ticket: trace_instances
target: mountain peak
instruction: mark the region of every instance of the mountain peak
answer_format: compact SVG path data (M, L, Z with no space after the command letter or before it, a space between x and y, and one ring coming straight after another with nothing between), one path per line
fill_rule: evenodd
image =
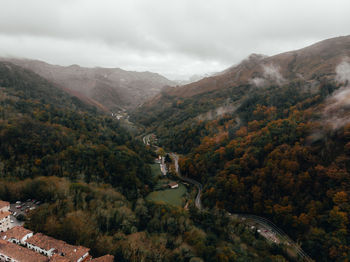
M253 53L249 55L247 59L249 61L259 61L269 56L262 54Z

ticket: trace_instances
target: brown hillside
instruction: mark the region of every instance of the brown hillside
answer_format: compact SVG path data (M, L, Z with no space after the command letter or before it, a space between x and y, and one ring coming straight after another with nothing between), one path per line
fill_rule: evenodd
M300 79L307 81L319 77L329 77L334 76L336 67L345 57L350 56L350 36L345 36L325 40L299 50L283 53L269 57L265 57L253 54L236 66L230 68L216 76L206 78L194 83L175 88L169 89L168 94L181 97L188 97L236 85L247 84L254 78L264 78L264 67L276 69L285 80L290 81Z
M63 88L83 100L104 109L115 111L124 108L133 108L158 93L165 86L174 85L174 83L166 78L158 74L149 72L137 72L127 71L117 68L87 68L76 65L72 65L67 67L49 64L41 61L22 59L9 59L3 58L0 60L7 60L17 65L32 71Z

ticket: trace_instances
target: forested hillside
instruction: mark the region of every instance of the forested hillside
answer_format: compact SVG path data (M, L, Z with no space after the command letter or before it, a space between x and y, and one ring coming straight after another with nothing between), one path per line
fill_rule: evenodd
M103 255L107 253L115 255L117 261L289 261L285 247L269 243L262 237L225 213L218 209L200 212L191 205L189 211L161 203L147 202L143 197L152 190L155 180L151 175L149 165L154 157L148 149L119 126L118 122L68 94L46 80L31 72L9 63L0 63L0 199L14 202L18 200L37 199L44 203L40 207L30 212L25 226L37 232L41 232L72 244L83 245L90 248L93 256Z
M165 91L134 113L134 120L146 125L146 129L156 132L162 145L185 155L179 160L182 174L202 182L204 186L203 203L206 207L224 209L234 213L254 214L269 218L284 229L293 239L301 243L303 249L316 261L346 261L350 255L349 224L350 207L349 154L350 136L348 83L350 78L348 74L350 66L346 57L349 52L349 36L324 41L307 48L267 58L261 57L253 57L226 71L222 75L206 79L190 85ZM303 78L297 75L302 72Z
M108 253L115 255L115 261L189 261L193 262L210 261L274 261L282 262L289 261L282 247L269 243L262 237L248 229L245 225L228 217L226 213L214 208L209 212L199 212L195 209L186 210L163 204L156 204L148 202L141 198L131 202L110 186L92 183L88 184L80 182L74 184L65 178L51 177L37 177L37 178L14 182L2 180L0 184L0 198L13 201L33 197L47 202L30 214L30 220L26 222L26 227L66 241L72 244L80 244L91 248L91 254L95 256Z
M0 171L2 177L28 178L38 176L57 176L78 179L88 182L103 182L112 184L129 197L136 198L140 192L144 192L147 185L151 185L150 172L145 162L149 156L142 145L134 140L111 118L97 112L96 109L83 103L78 99L67 94L35 74L8 63L0 63L0 79L1 93L0 152L1 162Z
M104 68L100 67L94 68L88 68L77 65L63 66L49 64L42 61L25 59L18 59L0 58L0 60L8 61L29 70L54 83L61 88L85 101L106 111L116 112L125 108L135 108L140 104L158 93L165 86L173 86L174 83L163 76L156 73L148 72L142 72L128 71L118 68Z
M227 114L221 120L208 122L204 127L206 135L201 138L201 143L180 161L182 173L205 183L205 191L203 195L203 202L206 206L224 208L232 212L255 214L269 218L286 230L291 237L301 242L305 251L318 261L340 261L348 256L348 247L349 183L349 161L348 150L350 125L345 125L336 130L324 126L324 119L316 120L315 110L322 99L322 95L315 95L309 98L298 99L290 105L286 102L291 98L290 94L284 98L279 96L280 100L285 106L269 105L263 96L253 100L256 104L245 103L244 112L252 112L246 118L242 117L246 122L237 130L231 130L235 125ZM295 93L292 98L297 98Z

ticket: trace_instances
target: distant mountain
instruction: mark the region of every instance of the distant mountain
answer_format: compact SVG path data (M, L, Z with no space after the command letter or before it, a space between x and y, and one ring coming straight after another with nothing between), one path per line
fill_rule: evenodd
M342 61L350 56L350 36L346 36L325 40L302 49L288 52L269 57L263 55L253 54L237 65L231 67L220 73L186 85L175 87L168 87L162 92L143 104L139 111L143 112L140 121L148 126L152 125L152 122L159 117L155 117L157 110L161 114L170 110L176 100L181 104L181 108L173 112L181 119L185 119L189 116L188 111L190 111L190 117L194 117L231 102L244 98L252 89L264 87L272 85L283 85L294 82L299 83L304 91L316 91L317 87L323 81L334 80L336 76L336 68ZM151 116L143 113L148 111L152 112ZM183 111L187 117L181 115ZM230 93L237 97L233 98ZM169 121L169 114L167 118Z
M179 143L173 140L174 136L185 140L184 132L188 129L182 129L183 126L193 127L198 121L219 119L226 114L232 114L233 121L238 123L242 120L246 121L250 111L244 112L248 103L253 107L262 96L268 98L270 106L280 104L284 100L277 96L286 96L287 100L292 100L298 97L305 97L319 94L324 98L329 92L323 88L328 84L337 85L337 79L342 78L343 82L350 77L349 70L346 65L350 58L350 36L345 36L325 40L299 50L287 52L270 57L254 53L240 63L212 76L187 85L167 88L135 110L132 116L133 121L138 122L150 130L158 130L160 140L168 146L174 145L173 150L189 151L193 147L193 143ZM187 141L199 143L199 140L188 139ZM334 119L341 116L335 114ZM236 112L241 112L239 118ZM179 134L175 131L183 130Z
M283 53L270 57L253 54L236 66L234 66L215 76L209 77L193 83L177 88L169 89L168 94L181 97L188 97L234 86L245 84L253 84L262 85L264 82L273 83L284 81L302 80L306 81L315 80L326 77L330 78L335 76L335 68L343 59L350 56L350 36L345 36L325 40L299 50Z
M73 95L104 110L118 111L122 108L130 109L135 107L156 94L165 86L173 86L175 83L158 74L149 72L139 72L127 71L117 68L87 68L76 65L66 66L52 65L38 60L16 59L11 59L3 58L0 60L5 60L32 71L52 82L56 84Z
M174 80L174 82L175 82L179 85L185 85L195 82L199 81L207 77L213 76L217 74L218 73L207 73L203 74L196 74L191 76L187 79L179 80Z

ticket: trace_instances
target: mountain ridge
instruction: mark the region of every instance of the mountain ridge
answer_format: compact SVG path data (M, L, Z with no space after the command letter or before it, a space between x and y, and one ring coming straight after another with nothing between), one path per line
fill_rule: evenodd
M253 214L267 218L278 225L300 245L302 249L316 261L345 261L349 256L349 221L350 207L349 203L350 145L350 84L350 64L348 58L350 54L350 36L326 40L302 49L281 54L271 57L252 56L218 76L208 78L192 84L176 88L169 88L134 112L131 119L146 126L146 132L155 132L161 146L182 155L178 162L182 175L200 182L203 186L201 201L205 207L223 209L231 213Z
M323 76L327 73L330 77L335 75L335 68L341 61L344 57L350 56L350 36L339 36L341 37L332 38L324 40L303 48L257 59L256 55L252 54L237 65L227 69L215 76L209 77L193 83L179 87L168 89L168 94L181 97L189 97L229 87L235 85L239 85L248 83L256 77L263 77L263 66L271 65L280 72L281 75L288 80L311 80L314 75ZM309 72L306 76L302 73L306 71ZM330 50L331 46L334 49Z
M138 121L147 127L157 126L157 129L165 123L160 123L158 119L164 119L164 122L175 121L178 125L183 121L207 114L212 115L211 110L223 112L230 108L221 109L221 107L231 106L231 108L236 109L257 89L263 89L272 86L285 86L289 84L299 88L300 92L312 93L319 92L323 84L331 81L335 81L337 77L337 67L350 56L350 36L345 36L328 39L298 50L286 52L269 57L253 54L239 64L225 70L220 74L186 85L177 87L169 87L165 88L158 94L146 102L139 108L133 112L134 120Z
M38 60L11 58L0 58L1 61L8 61L22 67L32 71L52 82L74 95L87 102L96 106L104 111L117 111L123 108L131 109L137 106L147 99L159 92L165 86L174 85L174 83L158 73L129 71L118 68L110 68L96 67L92 68L84 67L75 64L67 66L54 65Z

